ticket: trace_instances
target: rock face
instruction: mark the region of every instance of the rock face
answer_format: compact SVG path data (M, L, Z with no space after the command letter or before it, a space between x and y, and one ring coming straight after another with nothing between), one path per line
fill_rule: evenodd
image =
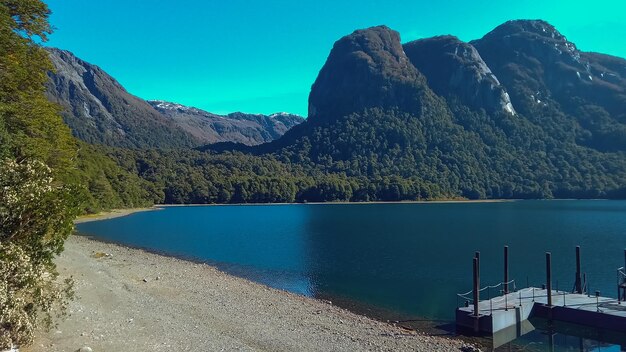
M180 129L141 99L130 94L114 79L101 69L78 58L68 51L49 49L51 59L55 67L55 72L49 73L48 93L49 99L61 105L64 119L71 128L75 136L90 143L102 144L123 147L173 147L191 146L197 143L192 137Z
M404 45L404 50L413 65L426 76L429 85L437 94L445 97L453 95L459 98L462 103L476 109L484 108L488 113L503 112L509 114L516 114L505 88L500 83L497 78L483 60L477 50L470 44L464 42L453 36L439 36L431 38L413 41Z
M150 105L196 139L201 141L205 144L210 144L222 142L234 142L249 145L254 145L269 142L281 136L292 127L304 121L301 116L285 113L278 113L270 115L235 113L224 115L216 115L203 110L163 101L147 101Z
M425 79L410 62L403 50L398 33L384 26L380 26L356 31L338 40L334 45L312 88L309 98L309 117L311 121L323 120L360 111L369 107L397 107L410 111L420 110L420 103L416 96L416 92L425 85Z
M202 110L164 101L145 101L128 93L117 81L101 69L78 58L69 52L57 49L49 49L51 59L55 67L55 72L48 73L50 78L47 89L49 99L61 105L64 119L71 128L75 136L87 142L118 147L150 148L190 147L219 142L233 142L254 145L271 141L279 137L292 127L305 120L301 117L292 114L280 113L268 116L251 114L235 113L224 116L216 115Z
M561 104L563 109L587 103L600 106L611 115L625 117L626 95L626 60L606 55L582 52L578 50L575 44L569 41L550 24L540 20L518 20L504 23L480 39L471 42L492 70L509 91L514 106L525 113L535 113L535 106L552 101Z

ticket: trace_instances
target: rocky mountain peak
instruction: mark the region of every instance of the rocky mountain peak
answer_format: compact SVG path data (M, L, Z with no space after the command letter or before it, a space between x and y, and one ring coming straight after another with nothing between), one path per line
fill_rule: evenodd
M194 108L182 105L182 104L175 103L161 100L147 100L147 102L155 108L157 109L168 110L179 110L186 111Z
M566 41L566 38L553 26L549 23L543 20L510 20L498 26L487 35L499 33L501 35L512 35L518 33L531 33L537 36L549 38L562 41Z
M309 98L309 118L313 121L320 119L326 119L332 116L341 116L373 106L396 106L408 109L415 108L416 104L408 91L426 83L424 79L410 62L403 50L398 32L392 30L385 26L379 26L356 31L351 34L340 39L334 45L312 88Z
M404 49L412 64L422 73L426 76L429 86L438 94L442 96L455 95L465 104L477 109L482 108L489 112L504 112L510 114L516 114L507 92L473 46L460 40L454 36L447 35L413 41L404 45Z
M570 42L553 26L547 22L542 20L513 20L504 23L485 35L482 39L470 42L479 49L487 43L498 43L509 50L517 52L523 52L529 55L545 58L550 61L564 61L570 64L577 65L581 64L581 54L574 43Z
M517 20L504 23L480 39L470 42L478 51L482 57L504 85L508 87L514 104L522 113L533 114L533 109L546 105L547 100L554 100L565 106L573 106L570 100L574 97L582 98L590 103L603 106L612 114L619 114L623 111L624 89L624 80L618 66L624 59L582 52L553 26L542 20Z

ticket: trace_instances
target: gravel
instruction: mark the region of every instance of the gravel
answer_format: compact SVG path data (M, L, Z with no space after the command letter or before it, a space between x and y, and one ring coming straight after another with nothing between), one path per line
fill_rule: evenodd
M66 243L64 253L56 260L62 277L73 276L77 298L71 303L69 316L50 332L40 333L31 347L21 351L76 351L86 347L94 351L334 351L454 351L467 350L468 345L462 341L444 337L432 336L394 326L352 313L326 302L274 289L223 273L213 267L92 240L84 237L73 236Z

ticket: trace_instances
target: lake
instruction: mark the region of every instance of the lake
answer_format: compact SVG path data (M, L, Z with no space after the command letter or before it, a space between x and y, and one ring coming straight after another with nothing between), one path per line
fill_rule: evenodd
M509 245L510 275L518 288L545 284L545 251L552 252L553 285L566 290L572 290L575 276L575 245L581 245L582 269L587 275L590 289L612 297L616 295L616 269L624 264L624 249L626 245L626 201L582 200L500 202L345 204L240 205L171 207L108 220L77 224L79 232L99 239L209 263L227 272L272 286L309 296L323 298L392 320L418 319L444 322L453 320L458 294L472 289L472 260L475 251L481 251L481 284L486 285L502 282L503 245Z

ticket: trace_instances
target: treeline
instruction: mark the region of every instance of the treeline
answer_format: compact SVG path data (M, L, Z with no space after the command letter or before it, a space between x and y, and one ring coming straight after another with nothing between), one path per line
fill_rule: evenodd
M108 155L127 167L126 172L138 175L152 186L150 195L157 198L156 202L174 204L251 203L314 202L341 201L389 201L451 198L454 194L446 194L436 185L425 182L417 177L407 178L396 176L387 176L370 179L363 177L348 176L344 173L328 173L315 167L304 167L300 165L282 162L274 155L255 156L236 152L228 152L217 154L188 150L166 151L135 151L120 149L108 149Z
M580 144L581 135L575 121L557 110L545 110L540 126L531 119L508 115L490 116L481 111L473 111L449 99L450 110L443 109L437 114L425 118L394 110L371 109L321 124L306 123L287 133L284 138L259 148L243 148L244 152L223 150L238 148L233 145L219 145L220 151L203 150L134 150L97 147L124 170L108 162L109 169L99 166L90 168L90 195L102 205L122 204L165 203L177 204L311 202L344 201L396 201L462 198L479 199L624 198L626 193L626 156L624 152L602 152Z

